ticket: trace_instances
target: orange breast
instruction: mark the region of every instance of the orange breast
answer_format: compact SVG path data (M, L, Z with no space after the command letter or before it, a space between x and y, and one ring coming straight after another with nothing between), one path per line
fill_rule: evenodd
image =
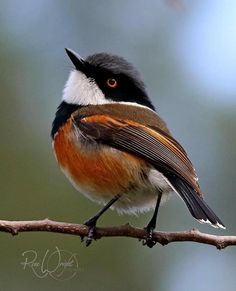
M81 141L79 136L76 135L73 129L72 121L70 119L59 131L54 140L54 150L59 164L69 175L76 185L94 192L103 193L104 196L108 196L117 194L126 190L131 186L139 184L143 182L141 176L142 171L140 170L148 167L145 161L130 154L122 152L104 145L100 145L88 144Z

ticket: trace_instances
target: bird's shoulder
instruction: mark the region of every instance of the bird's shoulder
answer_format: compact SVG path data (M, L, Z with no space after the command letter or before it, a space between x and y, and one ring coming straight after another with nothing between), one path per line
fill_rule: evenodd
M84 106L80 108L73 113L73 117L78 123L82 118L97 115L104 115L109 116L115 119L121 120L125 120L138 123L145 126L153 129L160 130L166 134L170 136L170 132L166 124L162 118L153 110L145 106L133 104L132 105L123 103L107 103L109 104L93 105Z

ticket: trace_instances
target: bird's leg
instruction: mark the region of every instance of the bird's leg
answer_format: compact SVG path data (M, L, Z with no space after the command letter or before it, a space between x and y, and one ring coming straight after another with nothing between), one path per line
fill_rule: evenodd
M104 212L110 208L110 206L114 204L121 196L122 195L118 194L112 198L101 210L99 210L97 214L96 214L85 222L84 223L89 229L86 241L86 246L89 246L94 238L96 227L97 220L99 219Z
M152 217L148 224L145 228L145 231L146 229L148 233L148 237L147 239L143 241L143 245L146 245L151 248L157 243L153 240L153 232L156 226L157 217L158 211L160 204L162 195L162 191L158 196L154 212Z

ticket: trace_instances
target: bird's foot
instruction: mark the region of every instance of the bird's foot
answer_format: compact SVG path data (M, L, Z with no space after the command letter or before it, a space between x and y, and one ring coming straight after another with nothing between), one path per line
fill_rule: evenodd
M150 248L151 248L155 245L156 245L157 242L155 241L153 237L153 233L155 228L150 226L146 226L148 227L143 228L147 231L148 235L146 239L142 241L142 244L148 246Z
M92 242L92 241L96 239L95 237L96 231L96 225L97 219L93 219L95 218L93 217L90 219L83 223L89 228L88 233L86 237L85 244L87 248ZM84 241L84 237L81 237L81 241L83 242Z

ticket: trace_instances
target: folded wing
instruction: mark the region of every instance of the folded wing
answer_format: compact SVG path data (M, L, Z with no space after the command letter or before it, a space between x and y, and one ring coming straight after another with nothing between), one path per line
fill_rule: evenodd
M203 200L201 191L197 181L197 177L193 167L184 150L171 136L161 130L150 128L136 122L129 120L122 120L117 118L113 118L106 115L94 115L94 116L79 118L75 121L78 128L83 134L99 143L105 144L120 150L127 151L133 154L144 158L154 167L161 172L175 192L181 196L193 216L201 222L209 223L213 226L218 227L225 227L221 221Z

